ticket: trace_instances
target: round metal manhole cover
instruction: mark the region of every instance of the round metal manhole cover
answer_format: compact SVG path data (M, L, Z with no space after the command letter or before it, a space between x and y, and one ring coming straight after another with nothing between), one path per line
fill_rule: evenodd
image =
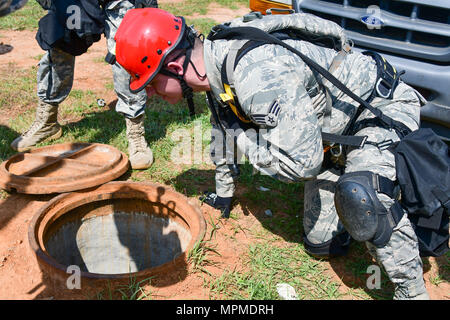
M29 152L16 154L1 164L0 169L0 188L10 191L15 190L20 193L35 194L63 193L97 186L118 178L127 171L129 164L126 154L108 145L93 143L64 143L35 149Z

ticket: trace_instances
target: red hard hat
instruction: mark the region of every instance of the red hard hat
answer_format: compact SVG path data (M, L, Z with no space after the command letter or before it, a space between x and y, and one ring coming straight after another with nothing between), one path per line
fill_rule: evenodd
M127 12L117 31L115 36L116 46L116 61L131 75L130 88L131 92L135 93L140 91L145 88L159 72L168 54L175 49L183 37L185 29L185 22L182 17L178 17L166 11L156 8L143 8L141 9L132 9Z

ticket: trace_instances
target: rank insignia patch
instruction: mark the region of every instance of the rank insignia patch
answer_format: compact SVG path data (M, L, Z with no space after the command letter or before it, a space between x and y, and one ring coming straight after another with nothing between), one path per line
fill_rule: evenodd
M276 127L278 123L278 116L280 111L280 107L278 101L274 100L270 106L268 114L253 114L252 117L253 119L257 124L266 126L271 127Z

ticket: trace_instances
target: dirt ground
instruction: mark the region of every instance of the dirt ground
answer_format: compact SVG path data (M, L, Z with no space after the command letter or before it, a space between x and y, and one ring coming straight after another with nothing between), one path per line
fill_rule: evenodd
M5 199L0 199L0 299L79 299L86 298L80 292L52 290L47 280L47 275L42 272L29 245L28 236L28 224L39 208L52 198L51 196L40 196L12 194ZM104 39L93 45L89 52L77 58L75 74L74 89L92 90L100 97L104 98L108 104L116 99L114 92L106 88L106 84L112 81L111 67L98 61L106 55L106 44ZM201 273L183 271L172 276L172 281L153 284L152 293L153 299L209 299L208 290L204 287ZM26 31L0 31L0 41L13 45L14 51L0 56L0 67L12 62L19 68L27 68L38 65L38 56L43 53L34 38L36 32ZM216 236L217 250L222 256L211 255L216 264L207 268L209 272L218 276L227 268L234 265L244 253L250 240L243 231L234 235L238 241L234 242L227 241L227 236L234 233L232 224L224 222ZM439 265L446 262L444 258L430 259L425 265L424 275L429 293L432 299L450 299L450 284L445 281L436 286L430 282L431 275L438 274ZM339 291L346 292L354 286L354 276L345 270L345 258L341 258L329 262L328 271L334 280L341 284ZM210 16L220 21L224 21L235 16L236 12L231 12L214 6ZM239 222L242 227L250 229L261 223L252 213L244 216ZM0 124L7 126L10 116L17 116L20 110L10 107L8 112L0 114ZM219 216L219 212L202 205L201 210L206 218ZM247 13L246 8L242 8L242 13ZM208 225L207 235L212 227ZM198 199L192 198L199 205Z

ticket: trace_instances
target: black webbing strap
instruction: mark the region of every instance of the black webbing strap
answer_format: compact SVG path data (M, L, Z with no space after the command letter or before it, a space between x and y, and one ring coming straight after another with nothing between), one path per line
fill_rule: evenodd
M234 62L233 59L229 59L229 53L225 58L222 65L221 70L221 79L222 83L230 86L231 91L233 95L233 106L237 109L232 111L234 111L240 120L246 123L251 123L251 118L247 117L241 106L237 97L234 90L234 79L230 82L229 74L228 74L227 70L229 70L228 65L228 61L233 62L232 70L234 71L240 59L248 52L262 45L266 44L266 42L258 41L253 41L249 40L236 52Z
M377 68L377 81L374 89L371 95L367 100L369 102L373 100L377 95L386 99L392 99L395 90L400 80L400 76L405 72L398 73L396 69L382 56L376 52L372 51L365 51L361 53L369 56L376 62Z
M108 64L113 65L116 63L116 56L112 54L108 51L107 55L105 56L105 60Z
M193 99L193 89L187 85L186 81L184 80L184 76L186 72L188 65L189 64L191 60L192 48L187 48L186 53L185 59L183 65L183 75L180 82L183 92L183 96L187 99L190 116L191 118L195 116L195 109Z
M322 132L322 140L327 143L331 144L336 143L361 148L367 140L367 136L348 136L338 135ZM233 70L235 69L238 63L243 56L250 51L263 45L268 43L264 41L259 41L249 40L237 51L236 56L234 60ZM227 70L227 62L228 60L226 56L222 65L221 72L221 79L222 83L230 84L228 75ZM243 111L236 96L234 98L234 104L241 116L248 118Z
M404 214L403 208L397 199L397 195L398 189L396 189L397 184L393 181L383 176L373 173L374 180L374 186L377 192L386 194L390 198L394 200L393 205L389 208L388 212L389 212L393 220L393 226L396 226L403 216Z
M207 100L207 104L211 112L215 122L217 126L221 131L224 137L228 136L227 135L226 131L222 123L214 105L214 101L212 95L210 91L206 91ZM236 160L235 163L232 164L228 167L230 168L232 177L238 177L240 174L240 170Z
M183 65L183 75L179 75L175 73L165 69L161 69L159 73L175 78L179 80L182 91L183 97L187 100L190 116L192 119L195 115L195 110L193 98L193 89L189 86L187 84L185 80L184 81L184 76L186 73L187 67L190 61L192 50L191 48L186 49L185 58Z
M394 221L394 226L397 226L402 217L403 217L404 213L403 209L399 201L397 200L395 200L393 205L389 208L389 211Z
M235 108L235 112L236 114L239 118L240 119L245 122L251 122L250 118L247 117L240 104L235 94L234 87L230 85L228 78L227 71L227 59L226 57L222 65L221 72L221 77L222 85L224 84L229 85L233 96L232 99L232 103Z
M280 45L298 55L311 69L316 71L344 93L370 111L383 122L386 126L395 130L401 138L402 138L412 131L402 123L395 120L383 114L380 110L375 108L355 94L340 81L325 69L296 49L273 36L260 29L252 27L226 27L224 26L213 31L207 38L211 40L232 38L233 39L246 39L257 40ZM337 135L328 134L328 138L337 138Z
M395 186L396 186L395 182L383 176L376 174L374 174L374 179L375 179L374 183L374 187L375 187L377 192L380 192L385 194L389 196L390 198L395 199L396 197L395 190Z
M236 55L236 60L235 58L233 69L236 68L237 65L239 61L245 54L254 49L267 43L263 41L248 41L239 49Z
M336 143L349 146L358 147L358 148L362 147L366 143L367 137L368 136L349 136L332 134L324 132L322 132L322 140L325 142L330 143L328 144Z
M213 98L210 91L208 91L206 92L207 100L207 104L210 110L215 122L225 136L226 135L225 130L222 125L220 121L219 117L213 104Z

